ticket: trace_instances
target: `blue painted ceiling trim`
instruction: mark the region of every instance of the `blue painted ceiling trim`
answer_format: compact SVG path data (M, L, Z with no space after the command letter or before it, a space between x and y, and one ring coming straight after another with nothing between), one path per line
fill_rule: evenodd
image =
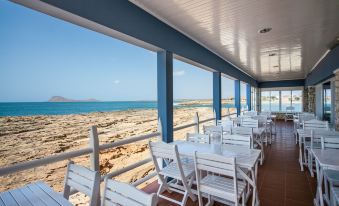
M56 7L92 21L140 40L176 54L196 62L245 82L249 83L254 86L257 86L257 81L248 75L238 69L220 57L194 41L156 18L127 0L99 0L74 0L70 1L50 0L41 0L44 2Z
M305 81L305 85L307 86L311 86L319 83L334 76L333 72L337 69L339 68L339 46L337 46L331 50L322 60L314 69L311 73L309 73Z
M283 87L289 87L304 86L305 84L305 83L304 79L299 79L295 80L289 80L277 81L273 81L259 82L258 84L259 88L266 88Z

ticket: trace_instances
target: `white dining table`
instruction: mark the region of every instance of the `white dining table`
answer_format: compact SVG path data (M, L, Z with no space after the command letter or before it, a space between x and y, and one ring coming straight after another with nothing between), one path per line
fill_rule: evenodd
M227 145L222 145L219 151L214 150L211 144L194 143L185 141L175 141L171 144L177 144L179 154L185 156L189 157L193 157L195 152L217 154L222 155L226 157L230 157L231 156L236 158L237 171L241 176L243 178L252 186L253 190L253 197L252 205L259 205L259 199L257 187L257 177L258 163L260 158L261 150L254 149L250 149L243 146ZM250 175L246 174L243 169L250 171Z
M339 150L335 149L312 149L312 153L315 158L316 162L317 180L317 187L316 196L314 200L314 204L318 206L323 206L324 204L324 197L322 187L324 177L323 176L323 171L326 169L336 170L339 171L339 157L338 159L339 154Z
M6 191L0 193L0 206L73 206L68 200L63 197L60 193L56 192L45 183L40 181L38 182L32 183L19 188Z

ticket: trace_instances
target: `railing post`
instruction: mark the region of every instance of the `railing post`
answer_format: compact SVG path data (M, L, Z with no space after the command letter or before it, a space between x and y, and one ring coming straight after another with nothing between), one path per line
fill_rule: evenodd
M100 172L99 152L99 141L97 132L97 128L96 126L92 126L90 127L89 136L89 145L92 150L93 150L91 154L90 155L90 168L95 171L99 171Z
M159 135L161 139L162 135L162 127L161 120L162 119L158 118L158 122L157 131L161 134Z
M194 117L195 129L195 133L199 133L199 125L200 127L199 123L200 125L199 121L199 117L198 112L196 112Z

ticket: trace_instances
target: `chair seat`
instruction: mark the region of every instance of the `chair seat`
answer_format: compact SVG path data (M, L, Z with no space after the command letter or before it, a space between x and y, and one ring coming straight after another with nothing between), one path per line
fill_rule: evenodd
M172 162L164 168L158 173L161 174L167 177L173 177L171 178L181 179L180 172L178 168L178 167L177 163L173 162ZM187 161L187 163L182 164L182 168L184 173L185 178L188 178L192 176L195 172L194 163L190 161Z
M212 195L225 199L226 197L230 197L230 195L234 194L234 183L233 179L230 179L225 177L213 175L206 175L200 182L200 188L201 192L205 192ZM238 198L240 198L245 189L246 185L247 184L243 181L239 180L237 181L238 185Z
M324 175L328 180L329 181L335 184L338 184L339 182L339 171L327 169L324 170Z

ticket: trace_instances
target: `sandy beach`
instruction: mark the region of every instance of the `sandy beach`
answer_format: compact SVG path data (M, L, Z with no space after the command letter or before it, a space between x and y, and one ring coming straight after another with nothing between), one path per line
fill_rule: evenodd
M21 162L40 158L51 155L87 147L88 145L88 131L91 125L97 125L98 129L100 144L117 141L126 138L137 135L148 134L157 131L157 111L153 109L146 110L136 110L105 112L100 112L84 114L68 115L52 115L9 117L0 117L0 137L1 141L0 150L0 166L2 167ZM67 161L63 161L37 168L20 172L4 177L0 177L0 191L6 190L39 180L46 182L56 190L63 191L63 182ZM101 174L103 175L141 160L149 157L149 153L147 141L143 141L100 152L100 166ZM185 124L192 123L195 112L198 112L201 120L213 117L212 108L201 107L199 108L182 108L174 110L174 127ZM121 181L131 183L153 171L153 164L148 164L116 178ZM174 132L174 139L184 139L187 132L194 132L194 127ZM88 156L83 156L71 160L82 165L89 166L89 161ZM78 203L82 200L78 198Z

